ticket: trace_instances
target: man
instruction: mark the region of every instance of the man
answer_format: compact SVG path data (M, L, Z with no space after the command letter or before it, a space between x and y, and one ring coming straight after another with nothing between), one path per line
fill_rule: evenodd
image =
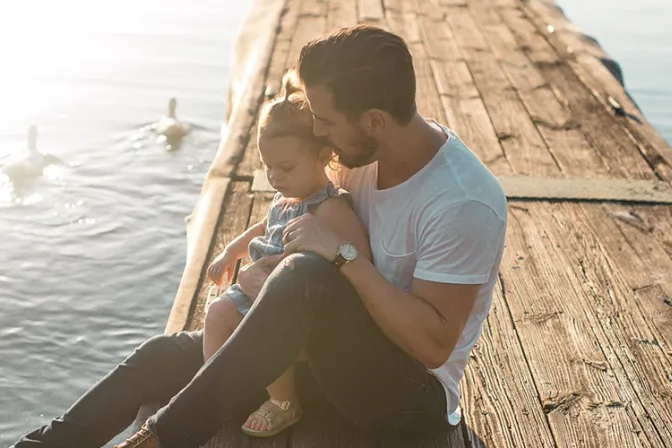
M305 350L311 370L326 397L345 418L366 429L412 433L426 431L459 419L459 382L490 306L504 246L506 226L506 199L496 179L454 133L418 115L415 103L415 78L411 55L402 38L375 27L359 26L341 30L305 44L297 66L314 116L314 134L330 139L344 168L336 173L337 182L352 193L356 211L368 230L375 266L308 214L293 221L284 232L287 256L261 286L263 266L250 268L239 280L245 290L258 300L235 334L206 364L202 365L200 333L183 333L151 339L84 396L61 418L28 436L16 446L99 446L130 422L141 403L172 400L122 447L192 448L202 445L239 411L253 408L264 399L263 390Z

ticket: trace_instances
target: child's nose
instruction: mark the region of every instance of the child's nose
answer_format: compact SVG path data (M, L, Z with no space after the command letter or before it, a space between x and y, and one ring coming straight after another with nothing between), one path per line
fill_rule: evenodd
M271 171L269 174L269 180L273 183L280 181L281 181L283 176L279 173L275 171Z

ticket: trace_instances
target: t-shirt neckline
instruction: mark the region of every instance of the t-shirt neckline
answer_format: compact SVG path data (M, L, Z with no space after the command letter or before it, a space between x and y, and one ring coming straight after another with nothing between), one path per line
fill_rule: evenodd
M440 124L435 119L426 119L429 123L435 125L442 133L446 137L446 141L441 146L433 157L428 162L428 163L406 180L399 184L388 188L382 189L377 189L378 169L378 162L375 163L374 176L374 181L372 187L373 193L379 196L384 196L396 191L413 182L415 178L420 178L425 171L427 171L443 151L444 149L452 140L451 134Z

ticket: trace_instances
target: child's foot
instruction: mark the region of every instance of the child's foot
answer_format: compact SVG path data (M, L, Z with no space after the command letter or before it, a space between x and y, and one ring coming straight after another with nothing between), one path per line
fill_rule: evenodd
M281 401L273 398L270 398L261 405L259 409L250 415L245 423L242 427L243 432L251 436L262 437L270 437L276 435L287 428L299 421L302 415L302 410L297 400L287 401Z

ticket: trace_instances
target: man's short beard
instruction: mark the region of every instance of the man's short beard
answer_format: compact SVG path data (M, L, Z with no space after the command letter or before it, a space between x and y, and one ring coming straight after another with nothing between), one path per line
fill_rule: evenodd
M333 145L333 147L338 156L340 164L348 168L355 168L367 165L373 162L373 158L378 149L379 144L376 138L372 136L367 136L360 130L358 137L350 142L350 147L357 150L353 156L347 156L337 146Z

